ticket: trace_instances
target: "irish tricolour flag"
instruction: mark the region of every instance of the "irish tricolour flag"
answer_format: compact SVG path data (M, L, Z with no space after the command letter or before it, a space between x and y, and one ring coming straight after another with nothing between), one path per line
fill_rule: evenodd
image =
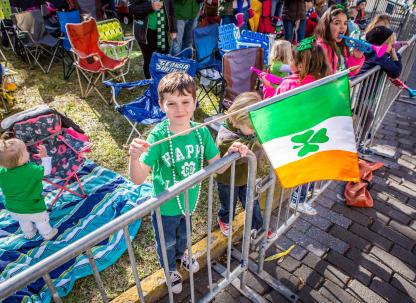
M313 181L328 180L359 181L358 160L351 113L350 102L349 81L347 75L288 97L282 100L250 112L250 117L256 133L283 187L287 188Z

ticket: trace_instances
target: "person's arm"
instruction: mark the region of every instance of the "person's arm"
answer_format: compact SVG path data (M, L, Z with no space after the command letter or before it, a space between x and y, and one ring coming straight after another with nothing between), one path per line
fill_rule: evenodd
M353 71L352 71L348 74L350 78L351 77L354 76L359 73L360 70L365 61L365 58L364 53L356 49L354 49L352 54L350 55L346 58L346 62L347 68L354 67L354 66L358 66L360 67Z
M247 155L248 147L242 143L240 142L234 142L228 149L228 151L222 156L224 157L231 153L238 152L241 154L241 157L245 157ZM231 165L232 164L228 164L216 172L219 174L221 174L225 172ZM211 164L217 160L221 158L219 153L215 157L209 160L208 159L208 164Z
M142 0L134 0L129 2L129 12L134 15L139 16L145 16L155 11L153 7L154 5L152 1Z
M146 179L150 172L150 167L144 163L139 160L140 156L149 149L149 143L143 140L135 138L130 145L129 152L129 175L131 179L134 183L139 185L143 183Z
M401 61L399 57L396 53L393 47L391 53L391 58L387 55L385 55L380 58L379 59L377 63L379 64L382 70L386 73L388 77L392 78L396 78L400 76L402 68L402 66Z
M177 28L176 14L175 12L174 1L172 0L164 0L169 4L167 5L168 11L166 9L165 12L170 15L168 17L169 24L169 28L171 36L172 39L176 38Z
M44 176L46 176L50 174L52 169L52 162L51 164L52 159L51 157L47 155L47 153L46 149L44 145L40 145L36 148L38 149L38 154L37 154L41 159L41 163L44 169Z

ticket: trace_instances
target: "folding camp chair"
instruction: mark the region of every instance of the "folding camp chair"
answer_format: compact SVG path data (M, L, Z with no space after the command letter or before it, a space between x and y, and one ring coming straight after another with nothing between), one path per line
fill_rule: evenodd
M40 106L18 113L3 120L1 126L5 129L10 130L16 138L21 139L27 146L30 156L30 161L40 163L40 159L35 156L38 152L36 147L41 144L45 146L48 155L52 157L52 166L51 175L45 176L44 181L59 189L50 207L50 210L64 190L83 198L87 197L77 174L78 168L82 165L85 160L83 153L89 151L90 145L87 137L83 134L72 128L67 128L63 127L63 121L72 121L46 106ZM78 184L80 193L67 187L74 178Z
M217 104L221 102L221 96L223 95L222 86L223 79L221 72L221 58L218 47L219 31L217 24L211 24L204 27L199 27L194 29L193 33L194 49L195 47L197 66L197 75L199 79L201 90L198 96L198 100L202 100L203 98L207 97L217 112L218 110L211 97L211 93L219 97Z
M127 58L127 67L125 73L127 74L129 70L131 58L132 59L139 56L139 52L137 51L133 52L133 46L135 39L133 36L125 37L122 28L120 21L117 19L110 19L97 22L97 26L99 35L100 48L103 50L106 55L115 59L122 59Z
M220 110L228 109L233 102L236 96L244 92L255 91L257 80L257 75L250 71L250 67L253 66L261 70L263 69L263 49L259 47L252 48L244 48L226 52L223 57L222 74L226 84L224 92L224 96L223 100L220 104Z
M113 101L116 105L116 109L124 116L132 127L132 129L126 143L128 143L135 132L141 137L143 136L137 128L137 124L149 125L159 122L165 118L165 114L161 110L158 103L157 87L162 77L171 72L185 72L195 78L196 70L196 62L193 60L165 55L154 52L151 59L150 68L151 79L141 80L128 83L115 83L108 81L103 83L111 88ZM149 85L148 88L143 95L131 102L126 104L119 104L117 97L119 96L122 89L126 89L147 85Z
M8 42L14 53L15 51L13 43L11 36L13 35L13 25L11 19L11 14L12 14L9 0L0 0L0 22L2 33L2 35L5 34Z
M63 74L65 80L69 79L75 69L73 65L74 61L71 52L71 45L68 38L65 25L68 23L78 24L81 23L81 18L80 13L77 9L73 11L57 11L58 19L60 25L62 45L63 53L62 51L63 58L62 63L63 61Z
M15 14L12 15L12 20L17 32L17 36L23 46L25 53L30 65L33 66L32 60L41 68L44 73L48 73L54 61L57 57L60 41L59 39L54 37L47 33L42 15L39 10L34 10ZM49 64L46 70L39 61L41 56L43 56L50 60Z
M71 46L71 50L74 56L74 63L77 73L82 97L85 98L94 90L106 103L110 103L103 96L96 86L100 78L105 82L105 75L109 74L112 80L121 77L124 81L124 76L123 69L127 61L127 58L119 59L114 59L106 55L99 47L99 35L95 19L90 19L79 24L66 24L66 30ZM84 91L81 79L81 74L85 79L87 83ZM119 76L115 74L119 72Z

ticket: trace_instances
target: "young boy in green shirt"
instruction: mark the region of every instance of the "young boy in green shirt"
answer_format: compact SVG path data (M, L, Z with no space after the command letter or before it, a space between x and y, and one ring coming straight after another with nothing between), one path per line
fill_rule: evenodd
M186 131L199 124L190 121L196 108L196 85L192 77L185 73L177 72L167 75L161 79L158 88L159 105L166 114L167 119L156 125L149 135L146 141L137 138L131 143L129 151L129 173L133 183L142 184L152 169L153 196L157 195L178 182L190 176L202 168L204 159L210 164L220 158L219 152L207 128L202 127L185 134L150 147L154 143L180 132ZM162 219L172 291L179 294L182 290L182 278L176 267L176 260L180 260L182 265L186 270L195 272L199 270L199 263L195 259L189 265L188 257L184 255L187 241L186 236L185 210L183 193L163 204L160 208ZM191 215L195 210L199 201L200 191L200 184L189 189L189 203ZM152 218L160 265L163 269L163 263L155 213L153 211ZM248 148L239 142L230 146L228 152L239 152L245 157Z
M5 207L9 212L12 218L18 221L26 239L32 239L38 231L45 240L50 240L57 234L58 230L50 226L49 221L49 216L42 193L43 189L42 181L43 177L51 172L51 157L48 157L45 147L42 145L38 146L39 156L43 162L41 166L29 161L29 154L23 141L14 138L6 140L0 139L0 187L3 193L4 200L3 203Z

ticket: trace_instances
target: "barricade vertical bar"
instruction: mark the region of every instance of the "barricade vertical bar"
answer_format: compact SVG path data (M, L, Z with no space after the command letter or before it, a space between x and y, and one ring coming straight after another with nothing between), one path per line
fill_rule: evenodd
M280 224L280 220L281 212L283 205L283 201L285 189L282 186L282 189L280 193L279 200L278 212L276 225L275 227L275 231L276 233L278 229Z
M86 250L86 253L88 257L90 265L92 269L94 277L96 282L101 296L104 303L105 301L105 303L109 302L107 295L106 295L102 280L99 273L94 257L90 248Z
M158 230L161 249L163 264L164 269L165 273L165 277L169 295L169 301L170 303L174 303L172 290L171 285L171 281L169 271L168 261L165 242L164 235L162 220L160 211L160 207L159 206L156 210L156 217Z
M294 188L291 188L290 194L288 200L287 204L286 205L286 210L285 221L285 225L287 225L287 221L289 217L289 212L290 208L291 198L294 192Z
M378 94L378 92L383 92L386 85L387 76L383 73L383 75L381 75L381 84L376 92L374 97L375 99L373 104L371 104L366 113L364 118L364 122L367 118L368 114L370 110L373 115L373 119L370 124L368 128L366 130L362 128L361 131L361 137L363 141L364 144L366 144L367 135L369 134L377 120L378 112L381 102L382 98L382 94ZM380 71L377 73L381 73Z
M124 234L127 245L127 246L129 257L130 264L132 269L133 275L137 289L137 290L140 300L141 303L145 302L143 292L141 287L141 283L137 270L136 264L136 260L132 246L128 229L128 226L124 226L123 229Z
M208 277L210 293L212 293L213 289L212 281L212 277L211 256L211 247L212 225L212 216L213 209L212 205L213 203L213 175L210 175L209 179L208 192L208 221L207 242L207 259Z
M192 245L191 232L192 234L191 225L189 201L189 195L188 190L184 191L185 212L187 241L188 252L189 268L190 285L191 295L191 302L193 303L195 302L194 283L193 267L192 256Z
M229 217L229 226L228 235L227 256L227 267L226 278L228 282L230 278L231 263L231 259L232 237L232 226L234 210L234 199L235 171L235 161L233 161L231 167L230 182L230 186Z
M276 181L276 176L275 174L272 170L269 174L269 176L272 181L272 185L268 188L266 200L266 204L264 212L264 221L263 228L265 232L265 235L262 240L260 244L259 259L258 273L261 273L263 270L264 258L266 250L267 236L270 224L271 218L272 206L274 197L274 193Z
M55 286L54 286L49 274L45 274L43 277L43 278L49 289L49 292L50 290L54 302L57 303L62 303L62 300L56 290Z
M254 194L256 178L257 166L257 161L255 156L250 150L247 154L248 166L247 195L245 214L245 219L243 236L242 249L242 254L241 267L247 268L248 264L248 260L250 244L250 238L252 218L253 214ZM244 270L241 277L240 286L243 290L245 288L246 280L246 274L247 270Z

